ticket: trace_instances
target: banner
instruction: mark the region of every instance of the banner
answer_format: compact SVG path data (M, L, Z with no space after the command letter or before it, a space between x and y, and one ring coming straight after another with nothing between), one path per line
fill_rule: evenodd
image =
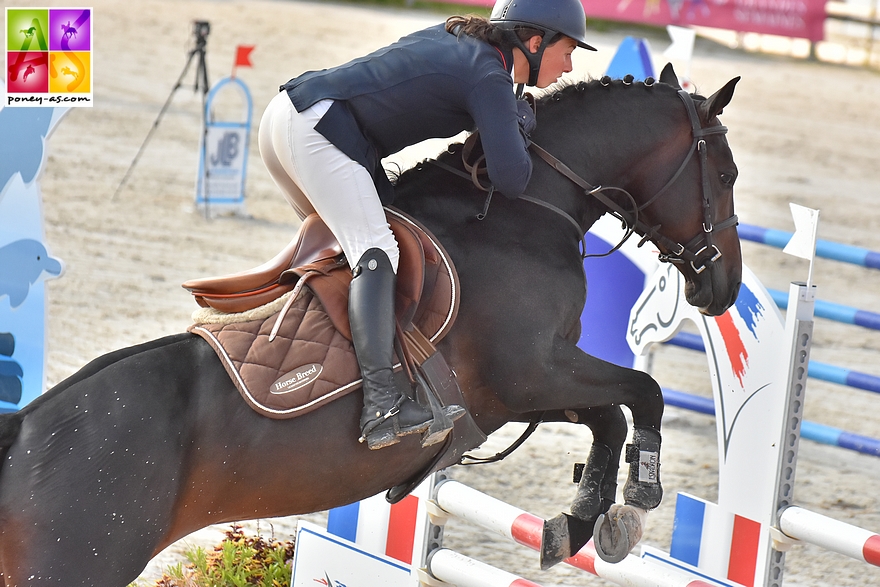
M769 34L820 41L824 36L825 0L591 0L583 2L587 18L648 24L660 26L670 25L711 27L736 31ZM457 0L461 3L485 6L493 6L492 0Z

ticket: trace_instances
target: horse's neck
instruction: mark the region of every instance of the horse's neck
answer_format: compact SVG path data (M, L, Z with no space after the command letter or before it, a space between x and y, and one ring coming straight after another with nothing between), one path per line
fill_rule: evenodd
M593 81L581 92L572 87L566 88L558 99L545 100L539 107L539 121L534 140L562 160L590 185L608 188L602 192L627 210L643 203L651 194L646 193L657 180L657 154L665 152L670 140L676 140L676 127L684 117L684 111L674 89L661 83L652 88L616 85L604 87ZM583 197L582 223L588 229L609 209L593 197ZM555 172L540 173L546 193L554 193L571 188L572 182ZM578 196L583 196L584 190L579 190ZM624 191L635 199L631 201ZM545 165L537 160L535 165Z

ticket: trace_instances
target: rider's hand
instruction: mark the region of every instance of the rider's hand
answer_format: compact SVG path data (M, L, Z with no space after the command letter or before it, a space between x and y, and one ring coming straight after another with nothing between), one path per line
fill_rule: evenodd
M536 127L537 124L534 112L530 104L525 100L517 100L517 120L518 122L527 144L529 143L529 137Z

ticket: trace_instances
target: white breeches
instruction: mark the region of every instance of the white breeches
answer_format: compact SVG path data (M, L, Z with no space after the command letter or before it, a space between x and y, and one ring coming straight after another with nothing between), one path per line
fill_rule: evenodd
M380 248L386 252L396 273L399 256L397 243L386 220L384 211L371 176L363 166L349 158L313 128L332 105L332 100L322 100L299 114L285 92L279 92L268 105L261 120L259 131L260 154L270 174L301 219L314 211L321 217L339 242L351 266L357 263L364 252L372 248Z

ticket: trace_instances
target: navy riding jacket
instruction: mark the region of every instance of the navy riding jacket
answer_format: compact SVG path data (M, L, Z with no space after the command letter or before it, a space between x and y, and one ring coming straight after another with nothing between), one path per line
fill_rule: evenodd
M480 130L489 177L497 191L514 199L524 192L532 171L532 163L517 122L517 109L511 73L513 54L467 35L456 36L447 32L444 25L438 25L404 37L390 46L335 68L307 72L282 85L299 113L324 98L336 101L315 128L350 158L361 164L371 173L383 203L388 204L394 198L391 188L379 160L427 138L448 138L464 130Z

